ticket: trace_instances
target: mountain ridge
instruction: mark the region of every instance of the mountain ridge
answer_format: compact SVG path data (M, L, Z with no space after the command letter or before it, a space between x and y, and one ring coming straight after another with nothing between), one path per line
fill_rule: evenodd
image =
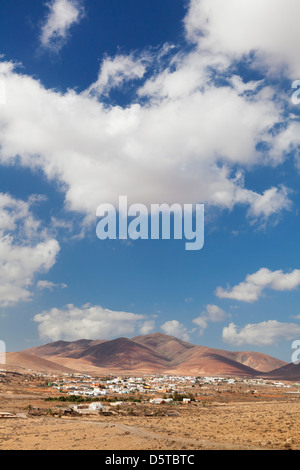
M243 351L226 351L193 344L172 336L157 332L152 334L136 336L130 339L123 337L110 340L91 340L83 339L76 341L58 341L28 349L19 353L19 361L23 353L28 364L30 357L34 370L34 363L37 359L48 361L52 369L56 363L60 371L64 368L69 370L93 373L160 373L176 375L230 375L250 377L267 375L273 371L287 367L288 363L262 353ZM39 363L40 367L47 367L47 363Z

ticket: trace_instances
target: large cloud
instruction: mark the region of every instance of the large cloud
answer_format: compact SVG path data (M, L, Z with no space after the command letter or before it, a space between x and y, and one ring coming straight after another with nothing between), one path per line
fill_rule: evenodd
M71 341L81 339L108 339L123 336L132 336L135 334L145 334L151 332L154 326L153 322L144 315L134 314L135 313L107 310L100 306L93 306L88 304L81 307L77 307L73 305L69 305L62 309L53 308L49 311L45 311L35 316L33 320L39 324L38 329L41 338L55 341L61 339Z
M41 221L35 218L31 211L31 207L35 200L35 197L26 202L15 198L7 194L0 193L0 306L9 306L15 304L20 301L27 301L31 299L32 293L31 289L36 275L44 272L48 272L54 264L60 249L58 242L49 236L45 230L41 227Z
M230 86L218 87L208 84L206 91L194 90L188 95L155 99L145 104L133 104L125 108L114 106L106 107L93 96L86 93L80 95L73 91L62 94L46 89L35 79L16 72L11 63L1 63L0 76L6 83L7 104L2 107L0 119L0 161L12 164L17 156L22 165L42 168L48 178L59 180L66 195L67 208L85 214L94 215L99 204L108 202L117 205L119 195L127 195L130 202L151 203L174 203L208 202L223 208L232 208L236 204L243 204L250 207L250 215L257 217L267 217L289 207L289 200L286 188L266 188L266 192L262 194L246 189L240 172L236 174L232 172L231 165L250 166L262 161L263 156L256 147L263 138L269 138L269 131L280 119L281 110L263 91L250 99L238 89Z
M300 34L298 19L300 14L300 5L298 0L213 0L190 0L190 7L185 20L185 25L188 38L192 41L197 43L201 49L209 50L224 54L237 59L254 52L263 67L273 71L285 65L290 73L298 80L300 76L300 69L298 49Z
M6 85L6 105L1 107L0 124L0 161L13 164L17 156L22 165L41 168L48 178L60 181L62 190L66 192L66 208L93 217L99 204L110 203L117 205L120 195L127 195L130 203L181 203L202 202L229 209L241 204L246 207L248 216L255 220L268 218L290 208L289 190L283 185L266 187L259 193L245 186L244 173L261 165L277 165L283 162L287 151L297 145L298 123L286 118L286 99L263 81L245 82L232 67L237 55L241 55L261 44L261 49L266 50L266 40L259 31L258 40L253 32L252 20L260 11L262 2L203 0L191 0L185 23L188 37L197 42L194 48L179 51L167 45L157 54L142 51L103 59L97 80L81 93L74 90L62 93L47 89L36 79L22 74L9 62L0 62L0 78ZM107 105L110 91L125 84L129 80L133 80L137 95L127 106ZM266 0L264 9L278 19L282 12L281 3ZM242 37L249 47L237 38L238 33L232 24L241 24ZM293 11L293 26L299 6L296 2L289 0ZM223 41L223 36L235 36L229 45ZM244 25L246 15L249 19L251 34ZM241 50L232 51L231 43L239 45ZM270 29L264 29L264 35L273 38ZM259 14L258 27L263 28ZM246 13L240 8L240 3L244 5ZM220 17L224 25L219 29Z

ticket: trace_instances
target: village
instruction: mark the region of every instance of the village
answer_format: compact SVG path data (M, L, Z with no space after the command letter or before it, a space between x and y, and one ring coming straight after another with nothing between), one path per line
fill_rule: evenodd
M61 393L66 393L70 395L99 397L113 395L111 394L129 395L134 393L145 394L149 395L155 393L161 394L184 393L192 393L196 391L209 389L212 387L221 385L234 386L242 385L257 386L270 386L278 388L291 388L291 384L267 380L259 378L255 379L220 377L201 377L183 376L153 375L142 377L115 377L111 376L103 378L95 378L86 374L81 375L77 374L71 375L66 374L62 377L56 378L52 383L48 382L49 386ZM48 378L48 376L43 377Z
M175 406L188 405L203 405L216 402L255 400L278 398L296 397L300 396L300 383L274 381L261 378L221 377L206 376L202 377L185 376L151 375L135 377L131 376L116 376L110 375L103 377L95 377L85 374L70 374L54 375L35 372L31 372L23 377L23 382L31 390L36 390L43 394L47 402L62 402L73 410L80 413L93 412L106 412L118 409L123 405L137 406L142 405L171 405Z

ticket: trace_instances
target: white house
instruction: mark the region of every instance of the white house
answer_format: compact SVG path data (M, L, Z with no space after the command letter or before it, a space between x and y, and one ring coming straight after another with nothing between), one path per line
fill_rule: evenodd
M92 403L89 405L89 409L92 410L96 411L99 410L106 408L100 403L94 402L96 403Z

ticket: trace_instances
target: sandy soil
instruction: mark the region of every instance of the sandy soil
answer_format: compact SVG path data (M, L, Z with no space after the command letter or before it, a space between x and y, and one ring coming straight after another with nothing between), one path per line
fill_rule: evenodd
M0 418L0 450L26 449L47 450L90 450L153 450L162 449L166 450L227 449L260 449L300 449L300 403L279 403L273 402L256 404L240 403L231 405L215 404L207 408L197 407L183 411L179 417L122 417L84 416L79 418L28 417L26 412L19 412L16 417L6 417Z

